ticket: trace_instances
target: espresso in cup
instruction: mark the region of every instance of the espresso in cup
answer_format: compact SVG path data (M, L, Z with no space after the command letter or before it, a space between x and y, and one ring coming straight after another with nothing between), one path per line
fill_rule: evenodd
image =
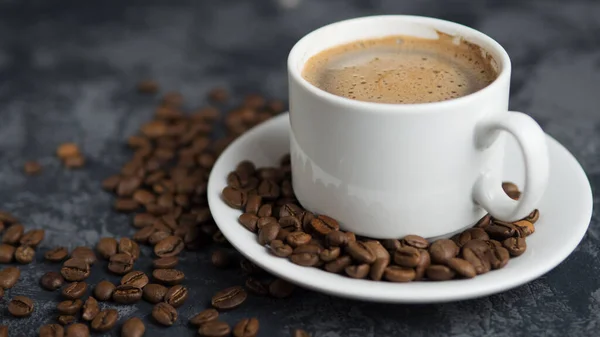
M478 91L490 84L497 76L491 57L487 57L479 46L442 33L438 33L439 39L430 39L399 35L355 41L324 50L309 59L303 70L302 75L308 82L323 90L336 95L361 101L400 104L426 103L442 101L465 96Z

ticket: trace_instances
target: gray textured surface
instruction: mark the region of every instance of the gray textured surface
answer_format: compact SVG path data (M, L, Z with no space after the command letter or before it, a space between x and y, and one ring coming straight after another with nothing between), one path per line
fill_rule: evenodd
M505 46L514 61L511 108L530 113L580 160L596 189L600 183L600 111L600 3L596 1L441 1L354 0L350 1L282 0L276 1L208 0L154 1L143 0L67 1L34 1L0 0L0 207L16 214L27 227L44 227L48 233L42 249L57 245L93 244L102 235L131 235L130 217L110 212L111 196L101 191L99 180L115 172L126 159L128 151L122 146L123 140L152 115L153 99L143 98L131 91L137 80L148 76L159 80L164 88L183 92L190 107L201 105L207 89L218 83L240 93L259 91L284 99L286 95L285 59L290 48L300 36L326 23L355 16L404 13L435 16L470 25L492 36ZM537 281L502 294L458 303L418 306L373 304L338 299L308 291L298 291L291 300L279 300L251 297L243 307L223 315L224 320L232 324L244 317L255 316L261 320L261 336L286 336L295 327L304 327L316 337L369 336L597 336L600 323L599 215L595 214L589 231L577 250L561 265ZM148 322L147 336L196 334L187 324L188 316L206 307L212 293L225 286L239 284L244 278L238 271L217 271L210 266L207 251L185 254L183 265L192 297L180 311L181 320L168 331ZM58 267L39 263L23 267L22 281L4 297L22 294L35 298L37 309L32 317L20 320L7 318L6 299L0 301L0 323L9 325L14 336L35 335L38 325L51 319L58 295L40 291L36 285L40 274ZM89 161L86 170L66 171L53 156L57 144L69 140L81 144ZM37 177L25 177L21 172L23 161L37 158L44 166L44 173ZM118 307L122 318L132 315L148 316L151 307L146 304ZM103 273L103 265L95 268L91 284L105 277L116 278Z

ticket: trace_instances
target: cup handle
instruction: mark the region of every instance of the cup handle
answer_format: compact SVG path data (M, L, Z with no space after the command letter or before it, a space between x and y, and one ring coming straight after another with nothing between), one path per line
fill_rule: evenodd
M483 207L491 216L502 221L513 222L524 218L535 208L545 191L549 175L549 159L545 135L543 131L533 118L521 112L511 112L496 119L488 120L480 124L476 132L476 142L479 149L483 150L489 147L497 137L498 131L507 131L517 140L523 155L525 170L525 182L518 202L507 196L502 187L502 177L489 171L483 172L476 182L473 189L473 197L476 203Z

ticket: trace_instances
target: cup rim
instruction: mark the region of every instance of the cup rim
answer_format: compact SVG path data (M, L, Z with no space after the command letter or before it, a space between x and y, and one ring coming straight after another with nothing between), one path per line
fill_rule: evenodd
M340 105L351 105L364 111L375 112L403 113L437 111L442 108L446 108L461 104L468 104L490 91L499 90L499 86L510 81L511 62L507 52L497 41L485 34L473 28L454 22L425 16L405 15L377 15L375 16L366 16L339 21L325 25L310 32L297 41L290 51L287 61L288 75L312 94L320 98L328 100ZM305 49L310 40L323 31L332 27L358 22L367 23L381 19L390 20L394 19L417 23L429 24L433 29L444 28L453 28L459 36L468 35L469 41L481 46L487 52L494 54L494 60L498 63L500 71L494 81L484 88L464 96L442 101L423 103L413 103L407 104L370 102L357 100L335 95L317 87L305 79L301 73L302 67L298 67L296 63L301 54ZM479 44L484 41L485 47Z

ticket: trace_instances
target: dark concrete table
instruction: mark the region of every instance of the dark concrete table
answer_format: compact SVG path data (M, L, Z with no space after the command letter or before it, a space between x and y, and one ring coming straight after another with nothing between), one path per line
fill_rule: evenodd
M218 83L238 93L263 92L285 100L287 87L285 65L287 53L297 38L319 26L345 18L375 14L407 13L440 17L476 27L504 44L514 62L511 108L530 113L581 161L595 188L600 187L600 91L600 3L594 0L551 1L450 1L345 0L326 1L304 0L176 0L30 1L0 0L0 208L15 213L27 227L45 227L47 235L43 249L59 244L71 246L93 244L100 236L133 234L129 217L110 211L112 196L100 190L100 180L118 170L128 157L122 141L151 116L155 100L141 97L131 90L140 78L151 77L160 81L164 89L182 91L190 108L203 103L206 91ZM257 316L261 321L261 336L287 336L293 328L303 327L317 337L420 336L597 336L600 323L600 270L599 253L600 229L596 213L589 231L577 250L561 265L538 280L504 293L477 300L435 305L384 305L343 300L308 291L299 291L289 300L252 297L240 308L221 316L232 325L243 317ZM238 270L218 271L209 264L209 251L185 254L183 265L192 297L180 310L181 320L168 331L147 320L151 307L147 303L118 307L121 317L143 316L148 323L147 336L192 336L196 332L187 326L187 318L207 306L212 293L226 286L240 284L245 279ZM45 271L58 268L39 262L23 267L22 281L5 296L26 295L35 298L37 309L32 317L19 320L6 317L6 299L0 301L0 324L9 324L12 336L35 335L38 325L51 320L58 295L38 290L37 281ZM72 140L82 145L89 163L84 170L65 171L53 154L58 143ZM44 164L44 172L36 178L22 175L23 162L34 158ZM107 277L118 279L95 269L91 283Z

